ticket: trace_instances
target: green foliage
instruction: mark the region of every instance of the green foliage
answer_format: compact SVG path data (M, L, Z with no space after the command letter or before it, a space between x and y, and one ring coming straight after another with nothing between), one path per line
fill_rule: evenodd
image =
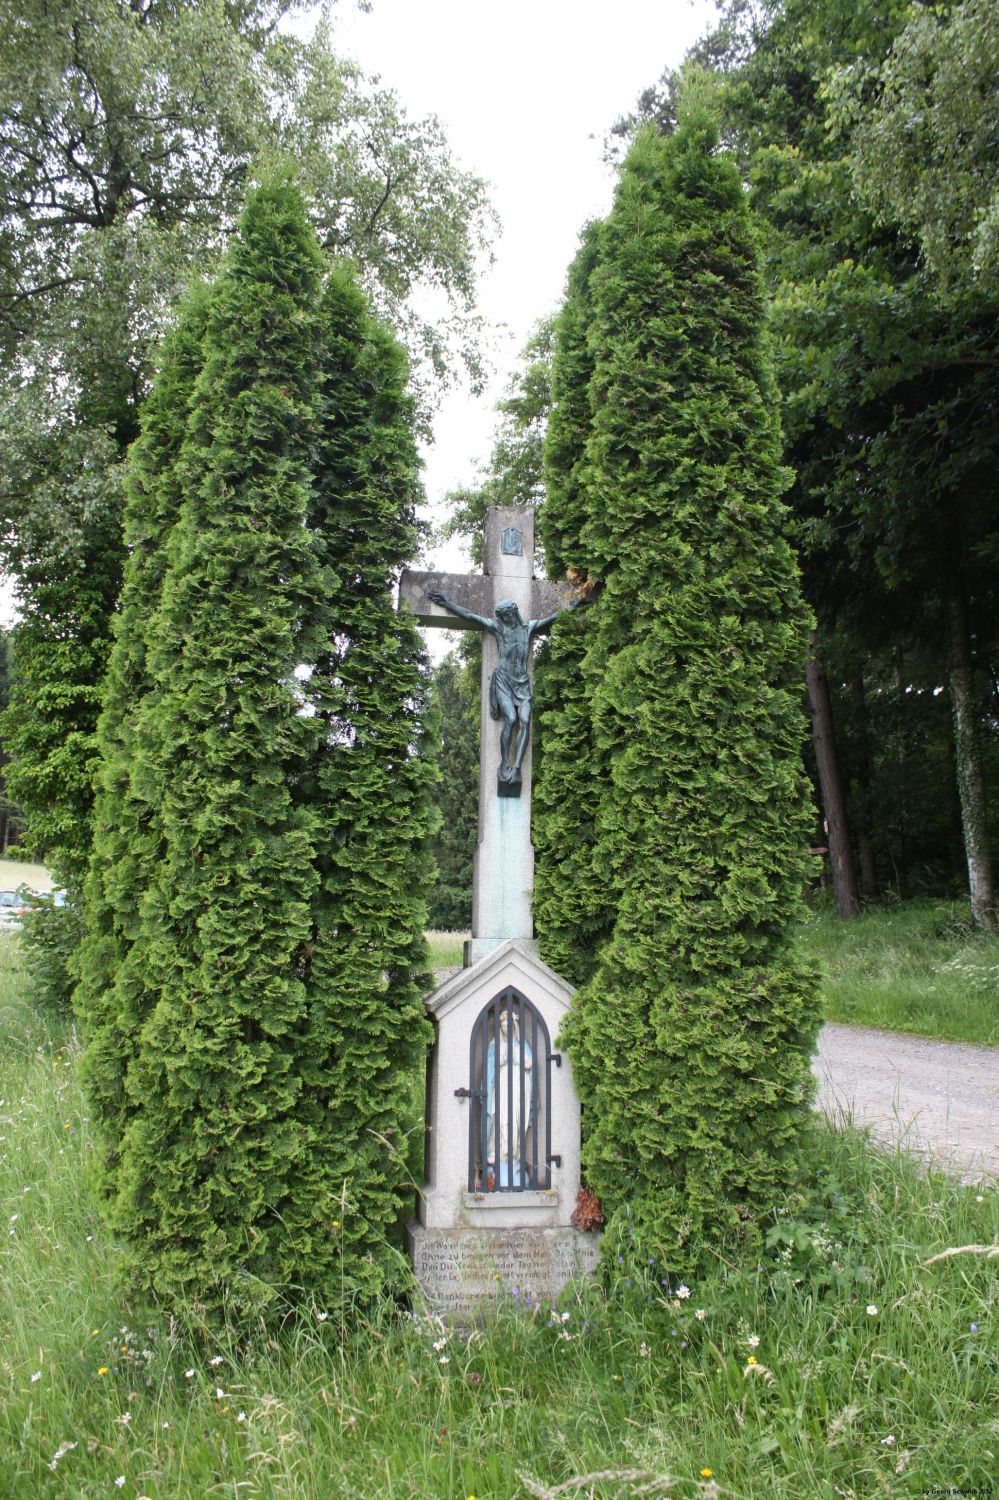
M997 458L995 296L989 275L971 267L972 220L986 236L992 180L988 146L995 110L994 89L986 85L993 27L990 7L951 5L916 10L905 0L844 5L840 0L769 0L759 6L731 0L716 30L694 49L697 60L720 69L724 135L738 154L760 228L787 458L797 477L788 497L796 515L806 591L819 619L818 655L872 682L872 699L892 657L900 676L895 741L905 739L904 693L949 688L954 730L938 737L928 779L959 785L973 908L983 921L994 898L988 870L988 835L995 832L995 811L977 791L999 775L994 695L996 508L993 478ZM880 877L903 888L919 871L879 815L883 808L897 818L902 774L879 784L866 822L882 853ZM686 79L674 76L642 100L643 111L669 125ZM901 820L912 830L940 827L940 809L912 799ZM930 858L949 891L949 833ZM855 763L864 753L857 743L840 747Z
M445 498L452 513L440 531L443 537L461 535L468 538L474 563L481 564L483 548L482 529L488 507L536 508L544 497L543 449L547 420L551 404L552 321L541 322L520 353L520 365L508 382L506 393L497 404L498 422L490 459L477 486L450 492Z
M26 996L42 1014L50 1016L69 1016L78 975L79 952L82 935L82 925L78 909L70 902L58 907L51 895L35 893L32 898L32 909L23 915L20 922L20 937L26 959Z
M563 1030L585 1109L584 1172L609 1211L607 1249L630 1260L632 1240L678 1268L694 1266L709 1236L750 1220L793 1178L812 1089L808 1066L817 1023L813 980L797 957L787 931L798 910L809 824L799 755L803 730L799 686L808 623L779 495L785 486L755 247L736 165L717 152L717 132L695 112L669 141L643 130L625 162L612 214L588 241L599 248L587 288L593 315L586 330L588 423L571 454L569 520L558 554L601 584L596 605L579 618L587 636L576 692L591 725L596 770L582 801L596 833L584 875L613 924ZM554 808L558 792L549 785L538 803ZM547 749L541 781L553 771Z
M924 266L904 226L879 227L853 187L850 157L867 124L833 109L832 68L853 56L858 74L877 72L910 14L904 8L863 5L847 14L832 4L824 27L816 28L813 8L790 3L777 7L731 87L731 117L748 151L754 206L766 223L773 326L789 458L798 472L792 497L804 545L806 589L838 651L869 660L890 648L934 662L935 684L949 683L954 745L936 772L961 787L963 827L974 909L980 921L994 902L988 856L988 813L985 797L968 790L986 781L999 749L989 708L990 658L995 654L995 557L999 519L992 479L999 450L995 381L995 298L986 285L955 277L949 289ZM759 90L764 79L774 86L762 105Z
M128 530L131 552L101 734L103 764L79 1009L87 1032L86 1078L107 1151L102 1176L113 1225L127 1239L133 1280L173 1303L213 1316L225 1300L235 1316L266 1313L281 1289L368 1297L401 1280L400 1253L385 1240L397 1214L402 1136L426 1029L422 1008L427 763L418 754L424 679L414 630L392 610L391 576L414 548L415 453L404 355L367 313L363 296L343 270L321 287L321 257L298 193L279 182L252 194L219 282L190 303L166 354L130 468Z
M594 813L607 778L606 757L595 736L591 703L580 682L593 637L592 610L562 617L538 658L536 678L540 752L534 796L534 836L536 852L535 914L544 959L577 985L591 978L601 946L610 934L614 921L613 894L595 864L598 837ZM583 539L587 502L585 490L586 442L591 420L590 388L595 358L588 338L594 314L592 279L600 258L601 225L593 222L582 232L580 248L568 273L566 298L556 326L557 338L552 374L553 404L545 441L545 467L548 498L539 515L539 529L549 574L582 579L601 574Z
M9 757L0 737L0 859L23 825L22 815L16 803L7 791L4 770ZM8 629L0 628L0 716L7 709L14 675L14 658L11 634Z
M0 395L6 440L0 458L0 561L16 580L23 619L16 632L20 675L7 725L8 750L17 761L10 790L29 816L32 845L45 852L61 882L77 887L86 869L100 686L111 645L111 622L122 580L123 455L138 432L138 410L150 387L157 344L191 275L215 260L234 222L248 181L277 161L291 161L313 201L313 218L325 252L355 261L379 309L399 327L412 348L425 418L432 392L460 365L477 377L474 277L490 224L482 182L457 168L438 122L407 120L394 99L333 54L327 22L306 43L275 28L298 0L156 0L130 5L111 0L2 2L0 37L5 63L0 92ZM430 322L418 312L420 295L431 289L440 315Z
M611 1289L576 1288L553 1315L507 1288L496 1318L468 1334L382 1306L342 1334L334 1307L307 1301L280 1331L254 1337L232 1322L210 1337L115 1289L121 1248L102 1221L86 1185L90 1133L70 1026L46 1024L20 1000L16 939L0 937L0 1092L9 1121L0 1157L0 1203L4 1208L0 1313L6 1337L0 1377L0 1492L14 1500L50 1494L64 1500L123 1492L198 1500L222 1486L307 1500L340 1494L410 1500L412 1496L549 1494L559 1486L609 1500L635 1493L697 1495L706 1466L720 1488L751 1500L793 1500L843 1491L917 1497L936 1488L987 1488L992 1480L998 1373L994 1356L995 1262L969 1253L926 1264L951 1247L990 1244L999 1232L999 1197L993 1188L969 1188L903 1158L867 1149L854 1133L823 1134L801 1191L774 1205L763 1226L771 1248L746 1256L733 1245L684 1299L658 1260Z
M946 285L968 276L980 286L999 287L999 172L996 149L999 121L996 79L999 74L999 19L990 0L968 0L954 7L916 7L883 61L867 58L834 74L827 91L840 122L851 128L854 177L864 198L877 209L883 223L902 226L916 234L931 271Z
M125 1086L141 1027L152 1007L148 955L141 937L143 912L167 852L159 782L144 775L138 757L140 716L155 700L150 655L154 645L171 532L181 514L187 473L181 462L194 386L204 361L203 344L209 310L208 291L198 287L186 301L174 330L164 343L157 378L144 408L142 430L131 450L126 487L125 538L129 551L97 738L99 754L93 822L93 855L86 887L86 933L80 957L80 983L74 1003L88 1033L84 1073L91 1100L101 1122L109 1169L116 1160L125 1123L131 1111Z
M437 880L431 895L428 917L432 928L468 931L471 925L472 866L477 837L481 647L475 639L468 648L460 647L451 651L433 671L433 701L439 726L438 773L435 801L440 820L429 845L437 868Z
M326 604L306 616L318 648L305 696L321 729L295 797L301 816L315 820L317 890L304 972L308 1023L301 1056L302 1104L297 1116L310 1132L312 1147L300 1155L283 1220L304 1225L312 1238L304 1283L330 1300L350 1294L365 1301L410 1284L409 1266L388 1236L413 1190L406 1128L417 1130L423 1084L422 1065L431 1034L421 997L430 987L424 932L430 869L426 840L430 822L429 793L436 773L423 726L428 710L428 672L417 628L393 604L393 578L416 551L415 501L419 492L412 405L405 393L408 362L399 346L370 316L349 272L330 277L322 307L326 382L319 418L315 495L308 516L315 556L326 582Z

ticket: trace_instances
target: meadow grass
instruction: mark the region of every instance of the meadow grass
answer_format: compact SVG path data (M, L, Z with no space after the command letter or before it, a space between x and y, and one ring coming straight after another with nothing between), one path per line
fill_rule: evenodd
M819 969L825 1019L983 1045L999 1045L999 939L974 932L966 902L919 900L902 905L868 908L858 918L842 922L829 908L811 912L797 932L803 950ZM462 964L463 933L431 932L427 934L434 969Z
M981 1248L999 1243L996 1188L975 1189L868 1147L857 1134L818 1131L803 1189L773 1214L765 1251L719 1254L715 1271L685 1289L673 1280L659 1247L649 1247L648 1275L604 1293L595 1284L568 1292L556 1310L535 1305L526 1288L502 1287L497 1317L469 1334L388 1306L338 1327L336 1315L308 1304L276 1335L203 1337L123 1294L116 1284L117 1252L88 1179L95 1148L77 1078L78 1046L70 1023L41 1018L22 998L18 939L0 936L0 1287L0 1494L7 1500L116 1496L193 1500L215 1495L313 1500L509 1500L513 1497L693 1496L745 1500L990 1493L999 1454L999 1276Z
M32 890L45 893L52 888L52 880L47 868L41 864L0 858L0 889L15 890L23 883Z
M463 962L463 950L464 940L471 935L463 932L432 930L425 933L430 951L432 968L436 971L443 968L461 966Z
M803 949L820 967L824 1010L826 1019L984 1045L999 1044L999 939L973 931L966 903L922 900L865 910L858 918L843 922L828 910L814 914L799 930Z

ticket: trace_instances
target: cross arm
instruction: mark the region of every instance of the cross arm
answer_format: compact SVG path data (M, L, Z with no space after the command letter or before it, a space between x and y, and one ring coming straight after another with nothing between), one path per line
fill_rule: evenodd
M450 629L475 629L474 622L463 619L427 598L428 592L439 592L474 615L491 618L495 609L494 589L496 581L489 575L463 575L407 569L402 573L400 583L400 604L408 608L420 625ZM569 582L534 579L531 584L530 617L540 622L556 615L578 600L578 592Z
M439 592L473 615L485 617L492 615L494 609L491 580L482 576L408 570L402 573L400 583L400 606L406 606L420 625L451 629L476 629L475 622L453 614L427 597L430 592Z

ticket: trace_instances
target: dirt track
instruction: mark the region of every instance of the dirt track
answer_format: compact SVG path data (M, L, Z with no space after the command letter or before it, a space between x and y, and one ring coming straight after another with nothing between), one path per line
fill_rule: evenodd
M901 1141L908 1150L948 1165L967 1182L999 1178L999 1051L882 1031L828 1023L822 1029L812 1070L820 1081L819 1104L834 1121L850 1115L855 1124L870 1126L875 1136L887 1142Z

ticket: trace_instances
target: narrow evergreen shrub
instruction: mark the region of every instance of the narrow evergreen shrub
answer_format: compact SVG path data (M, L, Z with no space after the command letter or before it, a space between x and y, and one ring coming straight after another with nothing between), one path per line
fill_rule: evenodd
M251 194L219 282L183 319L148 407L130 484L131 563L101 736L105 754L85 972L77 1003L87 1029L87 1080L108 1148L104 1177L113 1223L129 1243L133 1281L175 1304L207 1314L265 1312L277 1293L301 1292L327 1301L400 1283L400 1253L386 1241L399 1211L400 1140L425 1039L422 855L428 769L417 755L423 672L416 636L392 612L391 575L412 550L415 464L403 355L369 317L346 273L335 273L323 295L321 258L297 191L280 182Z
M397 571L416 551L415 501L419 491L412 404L406 394L407 362L400 345L371 317L349 272L331 274L322 305L324 386L319 408L315 485L309 516L315 555L325 576L325 598L312 623L318 647L306 692L320 730L296 795L297 804L317 820L316 892L308 947L302 962L307 1008L300 1119L316 1143L299 1164L281 1217L288 1230L308 1237L310 1276L329 1302L346 1290L365 1300L408 1285L411 1273L390 1231L413 1192L411 1133L422 1146L423 1060L432 1035L421 998L431 984L424 936L429 867L430 788L435 772L422 727L428 710L429 673L418 631L407 614L394 609L392 584Z
M737 167L718 151L715 127L695 114L667 141L645 130L629 153L587 286L592 309L585 345L592 362L583 458L575 460L572 523L557 545L559 558L600 581L600 603L585 616L577 718L589 717L599 773L587 806L596 834L588 875L613 914L613 927L563 1029L585 1109L584 1170L608 1212L608 1263L661 1251L676 1268L694 1264L708 1236L753 1218L791 1179L812 1093L809 1062L818 1022L814 982L785 935L798 909L809 820L800 756L803 727L799 685L808 624L779 495L785 486L754 244Z
M209 306L208 289L198 286L191 291L161 352L158 374L142 412L142 430L131 450L127 469L124 526L128 551L97 736L99 754L92 819L93 849L86 886L86 927L79 955L79 980L74 997L75 1010L85 1029L87 1043L82 1062L83 1077L105 1149L99 1181L102 1190L113 1195L118 1148L129 1108L125 1082L140 1028L155 1005L156 992L150 980L144 945L133 947L139 934L142 904L153 882L166 848L157 792L137 773L137 725L153 687L149 658L160 603L169 535L180 514L183 495L180 461L194 385L203 363L203 342Z
M592 975L599 950L613 926L613 894L593 862L598 848L594 813L607 772L605 759L594 738L592 706L582 687L583 662L595 644L594 608L562 615L537 657L536 694L539 727L533 809L536 868L534 910L542 957L573 983L581 984ZM591 284L600 256L601 223L588 224L568 275L565 301L557 322L552 379L552 404L545 444L546 503L539 510L539 529L550 576L570 575L577 583L597 575L580 541L591 497L587 487L587 440L591 422L590 389L595 367L589 336L594 313Z

